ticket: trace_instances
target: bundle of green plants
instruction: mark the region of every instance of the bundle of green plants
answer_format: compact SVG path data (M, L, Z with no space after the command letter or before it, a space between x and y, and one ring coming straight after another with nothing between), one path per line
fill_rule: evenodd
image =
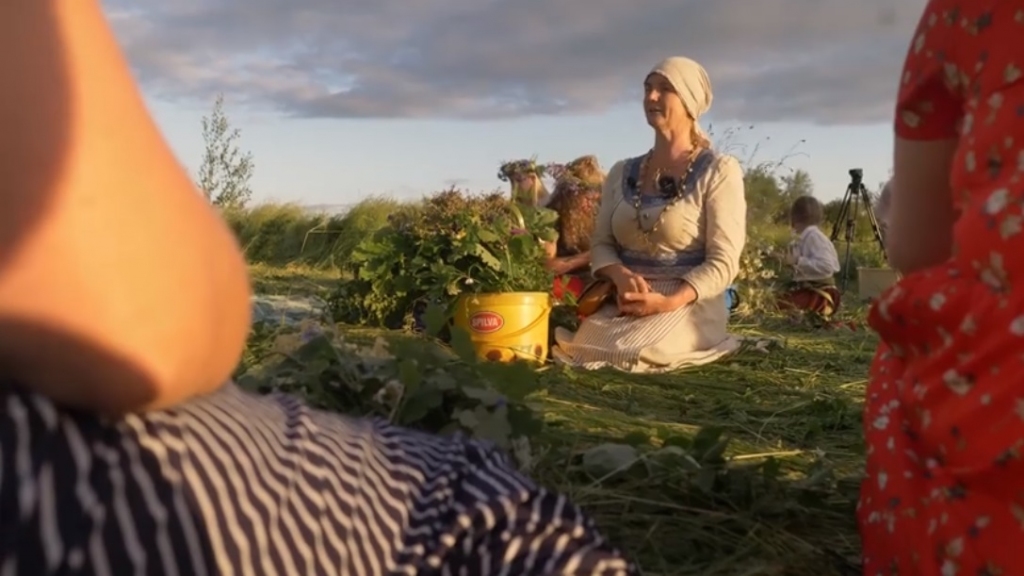
M431 307L426 314L428 327L424 335L379 334L368 341L311 321L298 328L254 331L244 365L236 372L236 381L247 390L260 393L280 392L299 396L316 408L353 416L386 419L391 423L431 433L446 434L460 433L472 438L489 441L504 449L524 468L531 465L530 438L540 433L543 423L525 401L542 386L537 374L529 365L520 362L494 363L479 360L467 332L453 329L450 347L439 344L436 337L448 319L441 307Z
M514 205L504 194L473 195L451 188L426 199L421 209L394 214L386 226L357 245L345 265L343 278L328 304L336 322L397 328L410 323L416 310L435 303L450 311L461 295L471 293L545 292L552 287L553 275L546 269L543 243L555 240L557 215L549 209Z

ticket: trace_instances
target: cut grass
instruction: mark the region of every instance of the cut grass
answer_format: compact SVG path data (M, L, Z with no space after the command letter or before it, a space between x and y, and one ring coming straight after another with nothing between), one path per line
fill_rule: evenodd
M860 550L853 513L862 462L861 405L867 367L876 342L869 333L844 331L798 332L786 335L782 347L766 352L750 350L716 364L671 374L633 375L609 371L553 376L537 404L549 424L544 439L549 452L534 474L541 483L566 492L598 520L598 524L651 574L841 574L840 566L852 564ZM735 466L776 458L794 487L806 482L814 461L827 461L836 478L821 500L812 506L800 503L809 492L798 489L781 490L767 499L789 499L786 512L755 510L765 505L696 497L693 484L680 477L641 478L612 485L582 481L570 471L571 454L599 443L649 439L653 443L674 436L691 436L708 427L720 428L734 440L725 452Z
M533 441L536 462L531 474L541 484L566 493L594 517L601 530L640 564L646 574L765 574L822 576L847 573L860 551L853 512L863 459L860 414L867 368L877 340L869 331L812 331L785 324L736 324L733 330L746 336L777 341L766 349L751 348L715 364L670 374L639 375L608 371L584 372L551 367L542 368L543 391L530 400L548 424L544 433ZM649 453L668 439L689 438L708 428L718 428L732 440L725 452L730 464L718 476L713 490L704 490L687 470L655 467L602 479L591 479L581 472L579 453L605 443L630 443ZM258 292L323 296L336 277L315 269L254 267L252 273ZM778 479L764 481L762 471L749 468L769 460L778 464ZM353 328L346 333L354 341L371 341L380 331ZM862 318L861 309L847 313Z
M339 270L328 268L319 268L301 265L293 265L281 267L256 264L249 266L250 279L255 293L260 294L299 297L313 296L321 298L325 298L335 286L339 278Z

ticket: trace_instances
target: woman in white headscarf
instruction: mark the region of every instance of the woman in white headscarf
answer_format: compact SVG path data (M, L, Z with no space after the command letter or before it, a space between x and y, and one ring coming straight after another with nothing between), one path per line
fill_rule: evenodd
M589 313L575 334L560 328L556 333L555 359L585 368L611 366L634 372L655 372L711 362L736 349L739 341L728 334L725 292L736 276L745 239L746 208L742 168L735 158L715 151L697 121L711 106L712 92L707 73L696 61L674 56L657 64L645 78L643 105L647 121L654 131L654 146L644 155L615 163L606 180L591 247L592 271L604 284L587 291L581 299L581 314Z

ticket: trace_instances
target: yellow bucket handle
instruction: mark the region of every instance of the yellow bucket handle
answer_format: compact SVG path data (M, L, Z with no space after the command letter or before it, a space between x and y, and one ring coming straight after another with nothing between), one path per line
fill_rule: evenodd
M512 338L517 337L534 329L538 327L545 318L546 317L542 314L536 319L526 326L517 331L502 336L502 338ZM550 310L550 305L547 309Z

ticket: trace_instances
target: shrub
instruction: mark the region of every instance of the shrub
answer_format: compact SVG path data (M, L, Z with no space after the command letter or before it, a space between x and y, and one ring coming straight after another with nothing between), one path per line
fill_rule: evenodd
M387 226L359 244L343 269L346 274L330 304L335 320L343 322L395 327L402 325L418 304L438 303L450 310L463 293L548 292L554 278L544 265L545 255L540 240L554 241L556 214L551 210L514 205L504 194L474 196L451 188L427 199L421 209L395 214Z

